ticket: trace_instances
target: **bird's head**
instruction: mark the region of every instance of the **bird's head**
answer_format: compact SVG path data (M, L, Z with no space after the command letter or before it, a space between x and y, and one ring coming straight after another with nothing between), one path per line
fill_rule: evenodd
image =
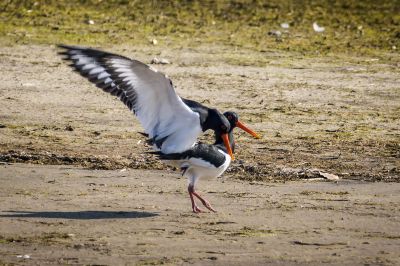
M208 112L208 116L203 126L203 131L208 130L206 129L211 129L216 132L214 133L221 134L226 134L230 132L231 130L231 125L227 118L217 110L215 109L210 109Z
M231 128L232 131L236 126L236 124L239 120L239 117L237 113L232 111L228 111L224 113L224 115L227 119L230 124Z
M229 121L231 130L232 130L236 127L238 127L245 131L251 135L256 138L260 138L260 135L249 128L241 122L240 123L238 114L232 111L228 111L224 113L224 115L227 119Z

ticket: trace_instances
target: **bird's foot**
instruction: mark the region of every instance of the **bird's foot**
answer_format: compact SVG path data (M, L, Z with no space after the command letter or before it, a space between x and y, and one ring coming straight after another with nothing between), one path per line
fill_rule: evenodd
M211 205L210 203L206 201L207 202L203 203L204 206L211 211L215 213L217 212Z
M198 198L205 207L209 210L213 212L217 212L206 199L205 199L196 192L193 192L193 195Z
M198 213L205 212L197 206L194 200L194 196L199 199L204 206L209 210L213 212L217 212L216 211L211 205L208 201L201 196L195 191L193 186L189 185L188 190L192 205L192 209L194 213Z
M196 205L192 206L193 213L198 213L205 212L201 209Z
M216 211L211 205L208 201L201 197L198 197L199 199L205 207L209 210L213 212L217 212Z

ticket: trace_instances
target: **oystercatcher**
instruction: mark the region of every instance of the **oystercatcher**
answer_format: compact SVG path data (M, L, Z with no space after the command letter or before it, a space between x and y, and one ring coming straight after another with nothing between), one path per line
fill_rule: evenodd
M71 66L84 77L106 92L116 96L136 115L144 128L147 135L159 152L163 159L177 162L185 158L187 164L179 162L179 166L189 178L189 192L192 202L193 212L201 211L194 202L193 196L197 197L208 209L214 211L210 204L197 193L194 188L195 183L198 178L204 176L216 177L221 175L228 167L233 156L231 147L234 143L232 132L233 128L238 126L258 139L258 135L239 122L236 114L230 111L223 116L218 110L209 108L197 102L181 98L176 94L171 80L163 74L141 62L118 55L94 49L74 46L58 45L63 51L59 53L64 56L63 59L71 62ZM217 139L213 146L201 143L195 144L200 133L209 129L213 130Z
M198 143L191 148L181 153L164 154L161 152L156 152L160 159L165 161L168 164L176 167L182 170L182 175L188 178L189 183L188 187L188 191L191 201L193 213L198 213L202 211L195 202L194 197L197 197L204 206L211 211L216 212L209 202L195 191L195 185L200 178L216 178L223 174L230 164L231 160L223 140L219 134L215 134L215 143L211 145L203 143ZM231 126L228 133L230 144L234 153L235 144L233 134L233 130L236 126L240 127L258 139L259 135L240 122L236 113L230 111L223 114L229 121ZM191 104L196 104L192 102Z
M59 45L60 48L64 50L60 52L64 60L71 62L70 66L98 87L107 92L118 97L136 116L155 145L163 154L180 153L192 148L200 134L209 129L213 130L221 137L229 155L233 156L229 142L228 133L230 129L230 122L217 110L203 106L193 111L176 93L172 81L162 73L143 63L123 56L89 48L75 46Z

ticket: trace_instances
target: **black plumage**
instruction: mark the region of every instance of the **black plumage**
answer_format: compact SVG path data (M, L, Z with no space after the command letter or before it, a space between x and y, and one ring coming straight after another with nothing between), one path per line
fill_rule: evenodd
M62 55L64 60L70 61L73 63L68 65L75 69L74 70L94 84L99 88L108 93L119 98L131 111L135 113L135 107L137 95L135 91L123 84L116 85L116 79L112 77L110 69L107 66L107 59L114 58L123 58L129 60L129 58L95 49L73 46L59 44L58 47L64 49L58 53ZM79 60L78 56L86 57L88 61L83 64L79 64ZM85 68L88 64L92 64L99 70L92 72L93 68ZM135 60L135 63L146 65L136 60Z
M165 160L188 160L191 158L195 158L200 159L211 164L217 168L224 164L226 159L225 155L218 150L221 150L227 153L226 148L222 142L214 145L211 145L203 143L199 143L195 145L190 149L181 153L177 153L167 154L158 153L160 159ZM229 134L230 144L234 146L233 134L231 133Z

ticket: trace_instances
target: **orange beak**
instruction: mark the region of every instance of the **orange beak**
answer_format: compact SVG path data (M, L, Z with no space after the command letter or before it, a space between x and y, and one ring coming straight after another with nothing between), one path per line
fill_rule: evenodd
M228 154L229 154L232 159L233 160L234 160L234 156L230 145L229 138L228 134L224 133L226 134L221 134L221 136L223 140L224 144L227 149Z
M252 130L250 129L242 123L239 121L237 121L236 126L240 128L250 134L254 137L258 139L261 138L259 134L258 134Z

